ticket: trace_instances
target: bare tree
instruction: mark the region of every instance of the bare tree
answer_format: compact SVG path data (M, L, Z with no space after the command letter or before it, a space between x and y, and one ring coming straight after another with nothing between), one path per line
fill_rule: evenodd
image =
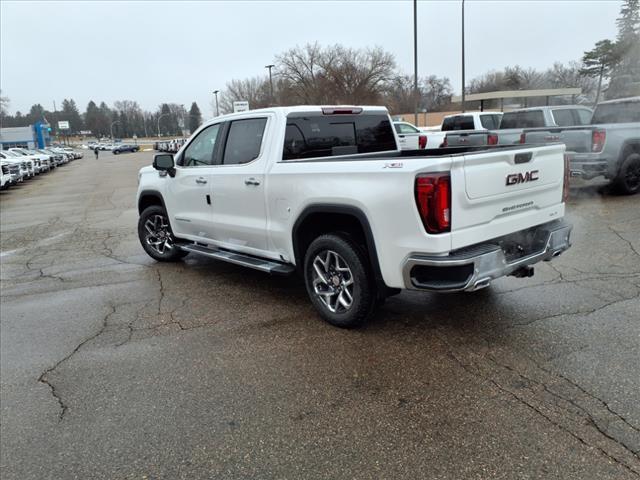
M378 103L384 94L387 82L394 76L395 62L393 55L378 47L364 50L348 48L338 45L323 48L317 42L288 50L276 58L276 71L278 77L288 89L290 99L296 103L316 104L347 103L355 104Z
M383 101L392 114L406 113L414 110L414 94L413 77L409 75L396 75L386 83ZM448 78L440 78L434 75L419 79L420 104L418 108L433 111L440 110L450 103L450 98L452 94L452 88Z
M421 98L421 107L431 111L436 111L440 110L451 102L451 98L453 91L449 78L445 77L441 78L431 74L430 76L422 78L419 83Z
M553 67L549 68L545 73L545 77L546 83L545 88L564 88L577 87L582 89L581 101L588 102L593 101L596 95L598 80L582 72L580 63L573 61L565 65L559 62L554 63Z
M505 75L503 71L493 70L471 80L467 88L469 93L483 93L501 90L505 88L506 81L505 80Z
M326 76L322 65L332 62L332 58L326 58L317 42L306 46L293 48L276 57L276 70L279 77L287 82L296 101L300 103L313 104L329 103L328 97Z
M233 111L233 101L248 101L251 109L267 107L270 102L269 98L270 94L268 77L253 77L253 78L242 80L234 79L227 83L225 89L219 98L219 105L221 113L229 113ZM212 106L215 111L215 99Z
M0 116L4 117L4 116L8 114L8 108L10 104L10 101L9 97L3 96L1 96L1 89L0 91Z
M371 104L379 103L384 92L386 84L393 76L395 67L394 56L378 47L364 50L357 50L336 45L325 49L322 53L320 60L326 89L332 103Z

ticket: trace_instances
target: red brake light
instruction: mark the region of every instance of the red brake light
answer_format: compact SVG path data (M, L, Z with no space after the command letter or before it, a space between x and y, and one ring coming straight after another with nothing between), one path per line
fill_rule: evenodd
M602 152L606 138L606 130L593 130L592 135L592 152Z
M519 143L521 144L525 144L526 142L526 135L525 133L521 133Z
M363 109L358 107L347 107L343 108L329 107L322 107L322 111L324 115L347 114L358 114L362 113Z
M448 173L435 173L417 176L415 184L415 194L418 210L425 229L429 233L436 234L450 231L451 219L451 199L450 176Z
M563 192L562 199L565 204L568 200L569 196L570 168L570 156L567 152L564 155L564 171Z
M487 138L488 144L489 145L497 145L498 143L498 135L496 134L490 133Z
M425 149L427 145L427 136L425 135L419 135L419 149Z

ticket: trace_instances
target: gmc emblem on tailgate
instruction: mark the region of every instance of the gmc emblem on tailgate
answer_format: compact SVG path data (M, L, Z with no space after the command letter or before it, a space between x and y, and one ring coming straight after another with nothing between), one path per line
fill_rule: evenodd
M506 176L506 185L509 186L524 183L536 181L539 179L539 170L534 170L524 173L510 174Z

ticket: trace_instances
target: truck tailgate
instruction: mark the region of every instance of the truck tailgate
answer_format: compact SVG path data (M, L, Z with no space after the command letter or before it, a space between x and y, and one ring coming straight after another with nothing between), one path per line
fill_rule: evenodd
M462 165L457 165L452 171L452 182L463 183L465 188L453 188L452 201L452 248L458 248L520 230L561 217L564 211L562 196L564 176L564 145L551 145L538 147L506 150L494 149L465 155Z
M488 144L488 140L489 131L470 131L468 132L457 132L447 133L446 138L447 147L455 147L462 146L460 147L475 146L484 146Z
M541 130L524 130L526 144L545 144L558 142L562 143L566 146L566 150L572 152L591 152L592 129L583 127L576 128L552 128Z

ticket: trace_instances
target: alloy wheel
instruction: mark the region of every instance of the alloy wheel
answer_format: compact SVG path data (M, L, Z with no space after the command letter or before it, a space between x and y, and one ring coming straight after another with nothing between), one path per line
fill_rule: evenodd
M625 182L627 186L630 190L636 190L640 184L640 158L630 164L627 169L625 173Z
M332 313L342 313L347 311L352 307L354 299L354 277L346 261L337 253L331 250L325 250L316 255L313 261L313 288L315 293L328 310Z
M168 218L165 216L156 214L147 219L144 225L146 232L145 240L148 245L159 254L162 255L173 248L174 244L173 238L169 226Z

